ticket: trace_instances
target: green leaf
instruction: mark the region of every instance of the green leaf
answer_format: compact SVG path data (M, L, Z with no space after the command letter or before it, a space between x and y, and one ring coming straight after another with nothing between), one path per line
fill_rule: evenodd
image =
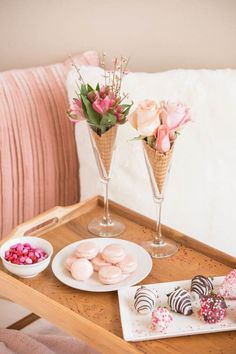
M115 125L117 120L115 115L114 115L110 113L107 114L102 116L102 118L100 122L100 126L103 127L101 126L109 127Z
M155 146L155 142L156 140L154 136L149 136L147 137L146 138L147 144L151 147L153 148Z
M82 84L80 88L80 94L83 96L87 96L88 90L87 89L87 85L83 84Z
M98 126L100 122L100 119L101 115L93 110L92 106L89 100L85 96L81 95L81 99L83 106L84 107L87 114L88 123L92 125Z
M124 110L129 107L131 107L132 104L122 104L120 105L122 108L122 110Z
M123 115L127 116L129 113L131 107L129 107L123 111L122 112Z
M96 86L96 91L100 92L100 86L98 82Z
M99 124L95 124L91 123L88 119L88 123L92 129L96 132L99 130L100 130L100 125Z
M140 135L136 137L135 136L132 140L131 138L131 141L136 140L143 140L147 137Z
M86 107L83 101L83 97L82 99L83 95L82 97L81 93L79 98L81 99L82 107L84 114L84 115L88 120L88 116L87 112Z
M87 84L87 88L88 92L94 91L93 87L91 85Z
M133 103L131 104L125 104L121 105L122 109L122 115L123 113L126 117L128 115L131 107L132 107Z

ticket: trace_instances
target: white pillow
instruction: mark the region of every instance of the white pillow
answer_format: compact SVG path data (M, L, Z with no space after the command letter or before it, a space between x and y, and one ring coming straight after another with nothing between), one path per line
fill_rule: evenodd
M177 139L171 172L166 191L166 196L163 207L163 223L184 233L232 255L236 257L236 237L234 233L236 228L235 204L236 196L236 70L176 70L160 73L131 73L126 76L123 83L123 91L129 94L134 103L134 107L143 99L180 101L186 104L191 108L193 123L185 128ZM113 167L113 173L110 185L110 199L152 218L155 219L155 209L140 141L128 141L138 134L128 123L119 127L117 145L117 150ZM76 137L80 166L81 188L81 200L93 195L101 193L98 172L90 143L85 122L76 125ZM93 85L99 82L103 82L102 76L103 72L100 68L82 67L81 72L85 81ZM76 73L72 70L68 77L68 90L70 102L74 96Z

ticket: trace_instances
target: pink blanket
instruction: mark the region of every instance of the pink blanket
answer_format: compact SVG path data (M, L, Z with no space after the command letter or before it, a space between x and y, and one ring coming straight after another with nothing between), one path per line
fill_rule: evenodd
M98 352L94 350L86 344L71 337L51 335L27 335L21 332L14 330L0 329L0 354L24 354L28 353L41 354L81 354L98 354Z

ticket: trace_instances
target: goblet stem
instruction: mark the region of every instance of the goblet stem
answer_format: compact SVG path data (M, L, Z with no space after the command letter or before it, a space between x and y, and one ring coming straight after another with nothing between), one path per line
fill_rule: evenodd
M109 210L109 179L106 179L102 180L102 182L104 185L104 210L103 223L107 225L112 223Z
M154 238L154 244L160 246L164 244L163 238L161 230L161 220L162 206L163 198L158 198L160 199L155 199L156 207L157 218L156 219L156 232Z

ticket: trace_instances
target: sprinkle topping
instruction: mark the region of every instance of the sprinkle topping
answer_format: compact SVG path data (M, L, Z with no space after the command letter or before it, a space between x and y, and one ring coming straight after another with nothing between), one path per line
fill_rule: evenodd
M219 289L218 294L219 295L220 295L227 299L236 300L236 269L235 269L229 273L225 278Z
M221 321L224 319L226 312L227 305L226 304L224 298L220 296L215 294L211 294L201 299L201 306L200 313L205 321L210 324L216 323Z
M164 307L157 307L152 313L152 317L151 330L158 330L161 332L165 331L173 320L173 315Z

